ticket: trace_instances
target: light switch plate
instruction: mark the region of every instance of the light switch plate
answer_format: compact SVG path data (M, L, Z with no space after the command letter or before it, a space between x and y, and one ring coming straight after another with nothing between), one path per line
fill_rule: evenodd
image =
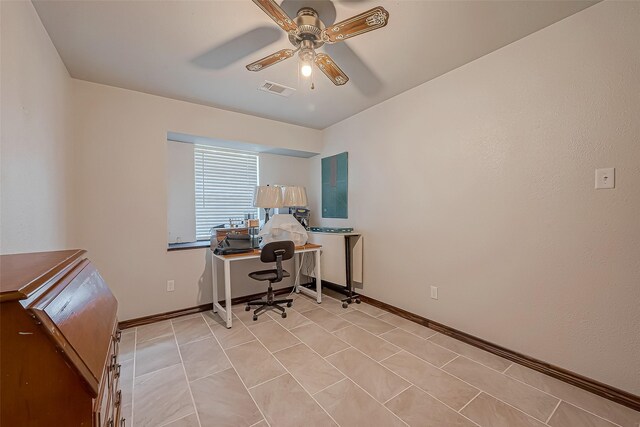
M595 189L611 189L615 188L615 168L603 168L601 169L596 169L595 174Z

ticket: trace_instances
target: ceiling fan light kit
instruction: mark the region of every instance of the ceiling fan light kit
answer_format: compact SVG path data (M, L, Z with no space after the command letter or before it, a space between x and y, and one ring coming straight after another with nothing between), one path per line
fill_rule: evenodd
M340 68L327 53L319 53L315 51L326 43L331 44L343 41L352 37L386 26L390 15L384 8L380 6L325 28L317 13L312 7L304 7L299 10L295 19L291 19L274 0L252 0L286 32L295 49L284 49L245 66L250 71L257 72L291 57L298 53L300 61L300 73L305 77L311 77L314 63L336 86L341 86L348 82L349 78Z

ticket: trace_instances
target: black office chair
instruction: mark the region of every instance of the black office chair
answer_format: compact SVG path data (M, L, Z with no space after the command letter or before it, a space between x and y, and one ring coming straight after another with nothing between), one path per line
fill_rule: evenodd
M258 306L253 315L253 320L257 321L259 315L268 310L280 310L282 319L287 317L284 307L278 305L286 303L287 307L291 307L294 300L290 299L274 300L274 294L272 284L279 282L285 277L290 277L290 274L282 268L282 261L290 259L294 256L295 246L292 241L278 241L266 244L262 249L260 258L263 263L267 263L276 262L276 269L256 271L249 274L248 276L255 280L262 281L269 281L266 300L258 300L250 301L246 304L245 311L250 311L252 306Z

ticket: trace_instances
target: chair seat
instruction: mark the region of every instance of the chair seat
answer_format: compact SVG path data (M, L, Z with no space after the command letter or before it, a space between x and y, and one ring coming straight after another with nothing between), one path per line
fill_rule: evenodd
M256 271L248 274L250 278L260 281L271 281L277 279L277 269L271 269L270 270L266 270ZM283 270L283 277L290 277L290 274L285 270Z

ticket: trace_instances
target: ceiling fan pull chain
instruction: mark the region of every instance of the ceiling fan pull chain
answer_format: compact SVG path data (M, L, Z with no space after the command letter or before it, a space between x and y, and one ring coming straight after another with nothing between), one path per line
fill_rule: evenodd
M314 90L315 88L315 83L314 85L315 77L315 71L312 65L311 82L311 90ZM315 50L312 50L313 59L312 59L311 63L315 63L315 60L316 54Z
M315 88L314 81L315 73L313 67L312 68L312 72L310 77L311 83L311 90L314 90ZM315 51L314 53L314 58L315 56Z

